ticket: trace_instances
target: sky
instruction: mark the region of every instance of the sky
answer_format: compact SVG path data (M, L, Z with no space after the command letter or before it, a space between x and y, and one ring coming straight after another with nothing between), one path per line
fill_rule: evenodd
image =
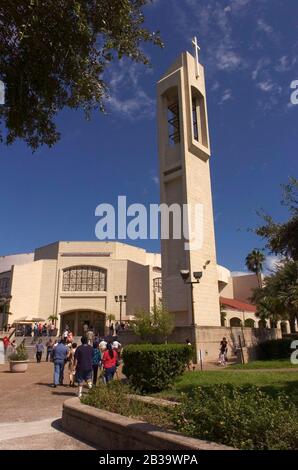
M126 195L129 203L142 203L146 205L159 202L156 108L156 82L183 50L192 51L191 38L197 36L201 49L200 61L205 67L211 147L211 171L217 254L218 262L235 272L245 272L244 260L248 252L265 244L250 231L260 223L256 211L263 209L277 220L284 221L288 214L280 204L282 183L287 183L289 176L297 176L298 118L298 106L291 103L291 83L298 78L298 2L294 0L156 0L144 9L147 27L160 33L165 45L164 50L148 44L143 46L151 61L151 68L124 60L111 66L107 72L110 88L110 99L107 103L107 114L95 112L91 121L86 121L81 111L64 110L57 117L58 128L62 135L61 140L52 148L43 147L33 154L21 141L9 147L0 144L0 255L33 251L37 247L59 240L95 240L95 209L99 203L116 204L118 195ZM136 240L131 243L151 251L160 251L159 240ZM275 258L268 256L267 267L271 267Z

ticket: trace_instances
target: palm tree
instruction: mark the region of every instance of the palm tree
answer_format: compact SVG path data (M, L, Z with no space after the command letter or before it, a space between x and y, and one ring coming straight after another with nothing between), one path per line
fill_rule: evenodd
M48 318L48 320L55 324L55 328L56 327L56 323L58 319L57 315L50 315Z
M109 321L109 326L111 326L112 321L115 321L115 315L111 314L110 313L107 317Z
M252 252L247 255L245 262L247 269L251 272L255 273L257 277L259 287L262 288L262 280L261 275L263 267L263 264L265 260L265 255L260 250L256 249L255 248Z

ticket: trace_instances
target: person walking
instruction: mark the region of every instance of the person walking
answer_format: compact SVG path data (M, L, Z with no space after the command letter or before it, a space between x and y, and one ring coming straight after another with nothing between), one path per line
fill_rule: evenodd
M82 397L82 392L84 380L87 384L89 389L93 388L92 387L92 375L93 353L93 349L88 343L87 337L83 336L81 339L81 345L76 349L75 356L75 361L74 366L76 371L76 375L75 380L79 384L78 397Z
M222 340L220 343L219 360L219 364L223 365L221 366L226 366L227 361L227 357L228 345L227 341L225 337L224 336Z
M86 336L87 336L87 333L89 329L89 325L86 321L83 326L83 335Z
M55 325L53 321L50 326L50 336L54 336Z
M51 357L53 349L54 344L52 339L51 338L47 341L46 345L47 351L46 358L46 362L48 362L50 356L50 360L51 358Z
M194 367L193 361L191 358L189 362L188 361L187 367L188 371L194 371L195 369L195 365ZM185 341L188 347L192 348L192 345L189 338L188 337Z
M93 377L93 385L96 385L97 381L98 374L98 370L101 364L101 353L99 348L99 344L98 342L94 342L93 345L93 357L92 361Z
M68 331L67 339L67 343L71 343L72 345L73 341L73 334L71 330Z
M44 346L42 342L42 341L41 337L36 345L36 359L37 363L40 363L41 361L42 355L44 350Z
M53 387L57 387L57 385L63 385L64 371L65 363L69 352L64 340L62 339L57 345L53 347L52 356L54 364L54 380Z
M10 346L10 341L8 337L6 336L5 335L3 339L4 349L5 355L6 355L8 347Z
M116 350L112 348L112 343L108 342L106 351L104 351L102 358L102 362L104 370L104 374L106 383L107 383L112 380L116 371L117 362L118 358L118 354Z
M114 334L114 325L112 322L109 327L109 331L111 336L115 335Z
M69 379L69 385L70 387L74 387L75 379L74 381L75 375L75 354L77 347L77 343L72 343L70 349L68 357L68 361Z
M91 345L93 344L94 336L93 327L91 326L88 328L87 335L88 344Z

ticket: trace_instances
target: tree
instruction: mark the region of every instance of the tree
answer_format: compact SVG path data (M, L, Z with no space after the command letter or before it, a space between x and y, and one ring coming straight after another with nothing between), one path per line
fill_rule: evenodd
M109 321L109 326L111 326L112 321L115 321L115 315L111 314L110 313L107 317Z
M290 178L289 184L282 186L283 190L283 194L281 202L288 210L290 214L290 217L288 221L284 223L276 223L271 216L264 213L265 212L259 213L263 220L264 224L254 230L256 234L266 241L265 249L274 254L279 255L287 259L292 259L298 262L298 180L295 178Z
M172 332L174 328L174 321L173 317L169 312L163 305L159 305L152 308L150 312L146 312L142 310L135 314L135 318L132 324L133 330L142 340L150 341L155 342L167 342L167 338Z
M50 315L48 318L48 320L55 324L56 327L56 321L57 323L58 319L57 315Z
M103 75L108 64L113 60L127 57L135 62L148 63L148 59L142 49L142 43L147 42L162 46L158 33L151 32L143 26L144 21L143 8L152 0L20 0L0 2L0 78L5 84L5 105L0 107L0 123L6 127L6 134L0 134L0 140L10 145L18 138L23 140L34 150L44 144L51 146L58 141L60 135L56 127L55 120L57 112L65 107L75 109L82 108L89 119L93 109L105 110L103 101L109 91Z
M262 286L262 280L261 275L263 267L263 264L265 260L265 256L260 250L256 249L255 248L252 252L247 255L245 263L248 270L251 272L255 273L257 277L259 287L261 288Z
M264 287L255 290L251 300L257 305L257 315L262 319L270 319L273 324L280 320L288 320L290 324L291 332L295 333L295 321L298 320L298 262L294 261L288 261L281 265L280 265L272 275L265 278L264 283Z

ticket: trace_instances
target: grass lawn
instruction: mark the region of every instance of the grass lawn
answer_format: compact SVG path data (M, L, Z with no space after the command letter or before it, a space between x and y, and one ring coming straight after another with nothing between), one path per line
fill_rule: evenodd
M191 397L193 388L197 386L206 387L214 386L220 384L231 384L241 386L250 385L254 385L260 388L264 391L273 396L282 391L291 397L291 400L298 405L297 388L298 390L298 370L293 372L271 371L241 371L224 369L219 371L187 372L175 382L172 388L159 393L158 396L171 399L179 399L180 393L186 393Z
M239 369L243 370L256 369L274 369L293 368L297 368L298 371L298 364L292 364L289 359L280 359L278 360L256 361L249 362L248 364L235 364L228 367L228 369Z

